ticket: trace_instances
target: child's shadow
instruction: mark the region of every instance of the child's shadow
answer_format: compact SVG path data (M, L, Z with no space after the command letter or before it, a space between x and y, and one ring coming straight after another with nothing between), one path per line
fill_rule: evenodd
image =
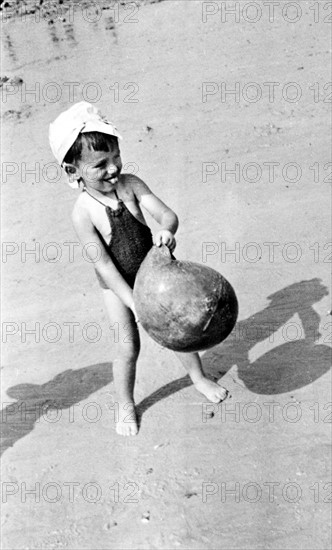
M212 379L220 379L233 365L237 365L239 377L250 391L259 394L277 394L295 390L311 383L329 370L331 361L331 349L324 344L316 345L315 341L319 336L319 317L312 306L329 293L318 278L290 285L268 297L271 301L265 309L238 323L233 332L226 341L206 352L202 357L205 373ZM22 384L10 388L6 394L18 401L9 405L2 411L2 452L31 431L45 407L53 405L56 410L65 409L83 400L113 380L112 364L103 363L76 370L66 370L44 385ZM144 412L157 402L192 384L189 376L184 376L165 385L140 402L137 407L139 423ZM272 347L275 333L278 329L283 329L282 334L287 342L275 347L250 364L249 351L258 343L270 339ZM288 341L295 336L292 331L302 331L302 326L289 322L296 312L300 317L303 328L302 340Z
M75 370L69 369L58 375L53 379L43 385L27 384L21 384L10 388L7 392L8 396L17 400L1 411L1 454L8 448L13 446L15 442L33 430L35 422L39 420L42 415L51 422L52 417L56 417L58 412L68 408L84 400L93 393L112 382L113 378L112 364L102 363Z
M219 380L233 365L237 365L239 377L250 391L259 394L275 394L289 392L310 384L329 370L331 362L331 349L324 344L316 345L314 341L319 338L319 317L312 306L328 294L328 290L317 277L308 281L302 281L289 286L269 296L271 302L265 309L238 323L226 341L205 352L202 357L204 371L209 378ZM190 377L184 376L164 386L142 401L138 406L139 417L156 402L186 387L191 385ZM264 340L270 340L270 348L276 339L275 331L282 329L281 336L286 342L275 347L251 363L249 359L249 352L255 345ZM297 313L303 325L289 320Z

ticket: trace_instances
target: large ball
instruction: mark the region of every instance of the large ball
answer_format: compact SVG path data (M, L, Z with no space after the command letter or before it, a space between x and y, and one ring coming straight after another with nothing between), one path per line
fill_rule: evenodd
M153 246L142 263L137 274L134 287L134 302L138 317L143 327L154 340L163 346L176 351L187 352L203 350L219 344L228 336L234 327L238 313L238 303L234 290L228 281L219 273L213 269L196 263L174 259L166 246L159 247Z

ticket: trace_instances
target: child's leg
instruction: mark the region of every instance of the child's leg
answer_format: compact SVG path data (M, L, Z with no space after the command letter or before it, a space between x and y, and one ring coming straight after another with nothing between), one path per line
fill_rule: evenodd
M112 345L114 345L116 350L116 355L113 364L113 371L114 383L117 395L119 408L119 416L116 427L116 431L122 435L137 435L138 429L133 397L135 380L136 364L140 349L140 344L139 333L132 313L111 290L103 290L104 298L111 325L114 327L115 341Z
M185 353L175 352L176 356L178 357L188 373L196 389L212 402L217 403L225 399L228 391L217 383L210 380L204 375L200 358L198 353Z

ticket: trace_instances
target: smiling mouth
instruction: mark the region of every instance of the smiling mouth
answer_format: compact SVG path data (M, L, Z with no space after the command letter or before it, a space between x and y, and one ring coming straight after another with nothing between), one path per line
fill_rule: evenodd
M110 178L102 180L107 183L116 183L114 182L118 181L118 177L117 175Z

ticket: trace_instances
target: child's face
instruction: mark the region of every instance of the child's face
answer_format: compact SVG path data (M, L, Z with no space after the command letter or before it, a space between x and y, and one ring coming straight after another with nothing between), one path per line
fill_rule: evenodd
M122 167L122 163L119 148L117 144L110 144L108 152L90 150L87 146L85 142L83 142L82 151L80 160L75 163L75 176L81 178L87 188L94 189L102 193L109 193L116 188Z

